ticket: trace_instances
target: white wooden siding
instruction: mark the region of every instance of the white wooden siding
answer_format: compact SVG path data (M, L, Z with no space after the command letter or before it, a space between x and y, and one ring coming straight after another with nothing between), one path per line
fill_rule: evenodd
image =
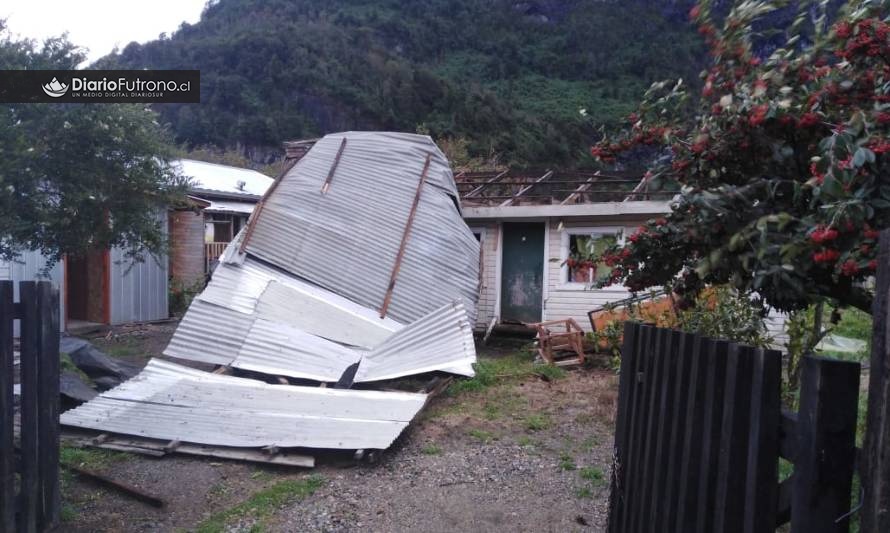
M499 224L494 221L480 224L469 223L472 232L481 232L482 262L480 297L477 307L477 314L476 325L477 329L486 328L496 313L498 295L497 282L499 275Z
M605 227L611 230L623 228L626 235L632 234L647 218L630 221L618 221L600 218L574 219L564 221L561 229L559 222L554 218L549 225L548 283L548 294L544 307L544 320L553 320L572 317L584 330L591 330L587 312L604 304L629 297L630 293L624 288L619 286L602 289L585 289L582 285L575 283L567 283L564 279L566 270L560 267L565 258L563 246L562 229L567 228L588 228Z

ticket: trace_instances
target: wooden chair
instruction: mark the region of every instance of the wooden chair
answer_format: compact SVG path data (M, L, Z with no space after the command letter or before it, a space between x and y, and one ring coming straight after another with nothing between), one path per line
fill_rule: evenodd
M575 320L569 319L556 320L530 324L528 325L537 329L538 352L542 359L551 365L564 366L584 363L585 357L583 346L584 332Z

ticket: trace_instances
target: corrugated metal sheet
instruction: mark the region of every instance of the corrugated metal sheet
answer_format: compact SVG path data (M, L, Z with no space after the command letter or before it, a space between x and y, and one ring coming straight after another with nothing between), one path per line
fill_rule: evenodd
M193 302L164 353L171 357L229 366L271 374L332 382L338 380L349 365L361 361L356 381L373 381L437 370L473 376L472 364L475 360L471 326L464 307L460 300L450 303L406 327L390 319L381 319L375 312L328 291L307 283L249 257L236 258L231 254L225 254L209 285Z
M356 382L377 381L437 370L442 370L461 375L472 376L474 372L472 365L476 360L474 343L471 323L462 304L458 301L448 304L397 332L379 346L368 353L363 357L355 377Z
M425 404L426 395L420 394L329 389L266 384L255 380L209 374L164 361L152 360L141 374L120 386L77 408L63 413L61 419L62 425L152 438L221 446L246 447L300 447L342 449L386 449Z
M109 282L110 320L112 325L169 319L168 296L168 260L166 256L157 257L147 254L142 262L134 262L122 248L115 247L110 250ZM156 217L160 227L166 237L168 228L166 210L159 210Z
M301 280L293 276L248 257L235 261L224 255L207 288L197 299L243 313L277 321L336 342L364 348L375 346L403 326L390 318L380 319L378 314L347 299Z
M112 325L167 319L169 315L168 302L168 262L166 256L158 258L149 256L140 262L133 262L121 248L112 248L110 255L110 281L109 285L110 295L110 319Z
M287 271L372 309L380 309L385 298L393 268L427 155L431 154L431 162L389 307L389 316L403 323L411 322L459 298L473 320L478 292L479 245L461 217L456 189L447 160L429 137L403 133L350 132L329 135L319 141L293 168L266 199L261 213L254 221L246 251ZM320 192L344 137L348 142L337 167L327 195Z
M9 262L0 262L0 278L15 281L14 296L17 302L19 298L18 281L37 281L48 280L53 282L60 289L60 329L64 332L65 324L65 307L64 264L59 262L46 272L47 260L39 251L26 251L13 261ZM14 321L14 336L19 336L19 321Z
M239 312L198 299L195 299L179 324L168 346L164 351L164 355L177 358L220 365L231 365L237 356L254 320L251 315Z

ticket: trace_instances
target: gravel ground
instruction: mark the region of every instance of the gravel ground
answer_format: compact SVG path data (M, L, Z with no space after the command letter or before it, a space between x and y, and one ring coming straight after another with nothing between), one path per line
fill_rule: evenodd
M260 514L240 513L225 520L225 531L597 531L604 530L617 382L616 376L604 371L573 370L560 379L545 381L535 377L505 380L482 390L438 397L376 464L355 465L347 456L320 456L314 470L287 469L204 458L176 456L159 459L125 454L104 456L89 466L168 500L164 509L155 509L71 476L65 479L66 520L60 531L194 531L209 518L231 510L266 489L287 480L302 480L313 474L323 480L315 493L299 502L296 498ZM167 326L115 333L98 343L121 356L134 361L159 354L174 328ZM499 346L481 351L491 357L499 357L512 349Z

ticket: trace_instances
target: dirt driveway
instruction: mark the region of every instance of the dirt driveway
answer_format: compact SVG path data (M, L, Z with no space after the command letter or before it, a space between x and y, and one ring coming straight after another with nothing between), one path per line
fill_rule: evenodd
M313 470L287 469L179 455L160 459L89 449L63 448L63 460L89 467L163 497L169 504L158 510L66 474L63 482L65 502L63 531L598 531L604 529L617 383L617 378L609 371L543 369L531 363L531 355L518 343L501 343L492 348L480 348L479 376L453 384L447 393L436 400L376 464L356 464L349 455L322 456ZM135 361L160 353L174 326L152 326L140 329L115 330L108 339L93 339L106 352Z

